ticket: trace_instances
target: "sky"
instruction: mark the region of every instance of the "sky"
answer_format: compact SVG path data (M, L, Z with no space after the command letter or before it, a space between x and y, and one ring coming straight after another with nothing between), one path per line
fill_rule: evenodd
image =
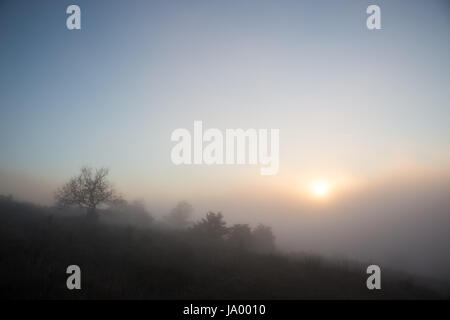
M439 198L437 214L441 217L448 208L450 156L450 36L450 4L446 1L265 1L98 1L4 1L0 5L0 193L43 204L52 204L54 190L85 165L109 167L114 185L128 199L142 199L153 211L164 210L179 200L189 200L201 211L216 208L234 212L236 219L255 215L264 222L275 215L283 218L271 223L282 229L299 211L304 215L318 212L323 227L323 211L334 216L367 198L368 211L376 211L380 203L391 203L388 212L404 212L401 199L410 201L419 195ZM194 120L202 120L205 128L231 128L280 129L280 170L276 176L259 176L259 166L175 166L170 159L172 131L178 128L193 130ZM370 3L381 7L382 30L367 30L366 9ZM66 9L72 3L81 7L81 30L67 30ZM322 180L331 190L327 196L316 199L309 186ZM324 241L312 236L303 243ZM295 236L284 239L287 244L298 240ZM295 234L299 229L292 228L283 234ZM436 190L432 196L423 189Z

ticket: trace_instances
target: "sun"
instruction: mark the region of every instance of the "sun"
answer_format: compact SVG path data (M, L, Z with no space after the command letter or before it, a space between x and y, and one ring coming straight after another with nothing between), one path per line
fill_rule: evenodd
M318 198L323 198L329 195L329 194L331 190L331 183L325 180L316 180L311 183L310 188L312 195Z

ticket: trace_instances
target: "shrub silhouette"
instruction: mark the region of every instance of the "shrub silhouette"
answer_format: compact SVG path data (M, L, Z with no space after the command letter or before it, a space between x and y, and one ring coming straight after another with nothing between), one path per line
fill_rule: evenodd
M193 211L193 207L189 203L185 201L180 201L176 207L172 209L170 213L164 217L167 225L173 228L178 229L183 229L188 227L190 223L190 218Z
M229 232L227 238L230 245L234 248L236 248L240 250L247 250L251 247L253 239L253 237L250 226L247 224L234 224L233 226L229 228Z
M262 225L264 224L259 224L252 232L252 247L256 252L265 253L272 253L275 249L275 237L270 226Z
M200 220L199 222L195 223L191 230L195 235L200 237L209 239L213 241L223 240L225 235L228 233L228 229L221 213L208 212L205 217Z

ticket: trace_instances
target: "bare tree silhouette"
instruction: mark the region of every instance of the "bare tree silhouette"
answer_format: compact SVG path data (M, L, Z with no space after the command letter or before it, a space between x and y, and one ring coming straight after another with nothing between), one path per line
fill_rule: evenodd
M121 197L116 192L113 188L111 183L106 179L109 172L107 168L93 169L89 167L83 167L79 175L73 177L64 185L56 191L55 196L58 206L62 207L77 206L87 209L87 217L91 220L97 220L98 218L97 210L98 205L121 201Z

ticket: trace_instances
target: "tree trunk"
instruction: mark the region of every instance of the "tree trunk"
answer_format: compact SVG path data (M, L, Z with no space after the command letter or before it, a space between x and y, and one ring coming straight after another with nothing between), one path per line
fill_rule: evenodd
M91 207L87 209L87 219L91 222L97 222L98 220L98 214L95 207Z

